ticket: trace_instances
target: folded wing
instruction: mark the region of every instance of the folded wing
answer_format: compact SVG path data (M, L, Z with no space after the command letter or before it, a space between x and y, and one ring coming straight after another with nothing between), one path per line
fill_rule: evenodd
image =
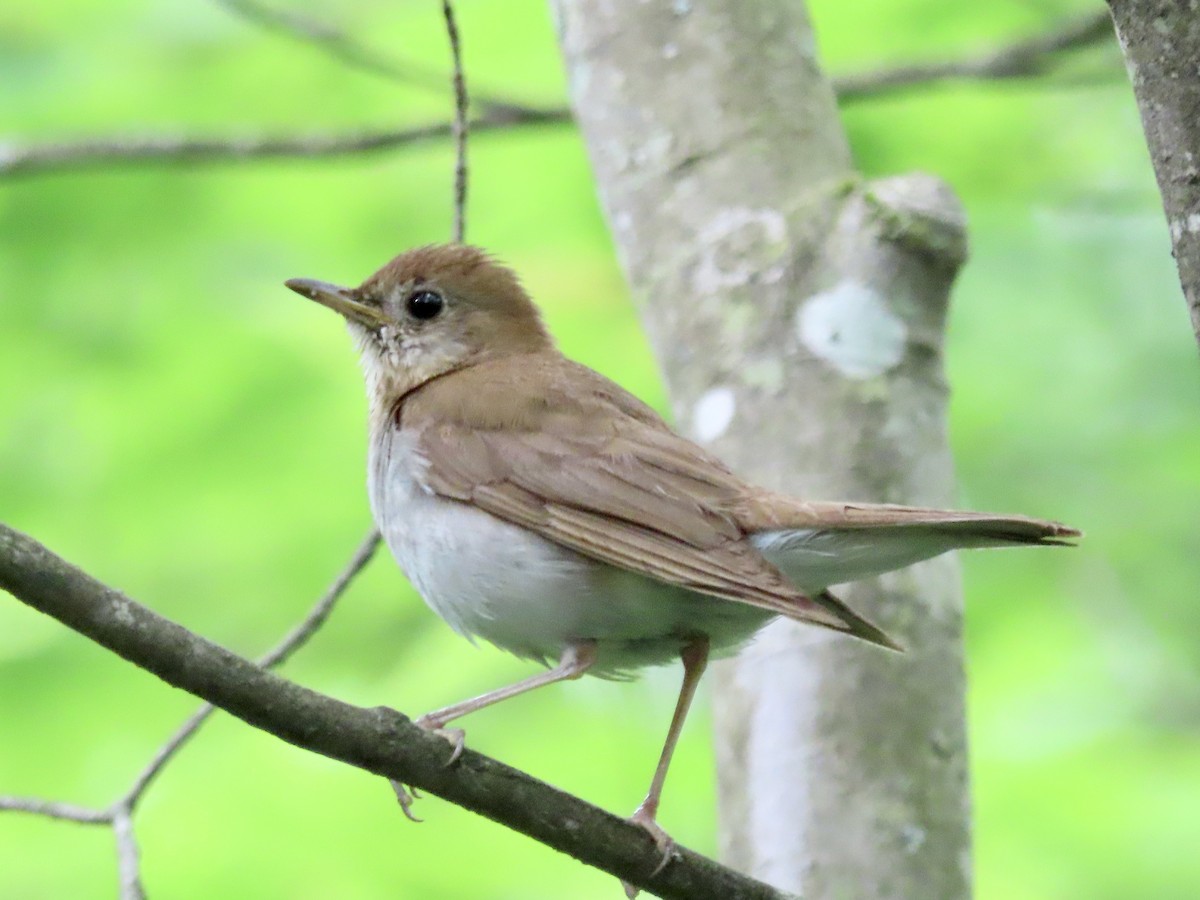
M840 614L836 605L816 602L802 593L749 542L733 511L736 499L748 489L713 456L674 433L642 403L588 369L575 369L588 375L589 390L567 394L557 389L553 371L539 373L538 366L575 365L566 361L533 361L523 377L535 383L512 386L501 397L478 366L478 387L459 416L445 416L446 405L426 392L439 390L435 381L411 395L400 416L427 465L423 478L426 488L447 498L468 502L592 558L705 594L748 605L887 644L880 634L857 616Z

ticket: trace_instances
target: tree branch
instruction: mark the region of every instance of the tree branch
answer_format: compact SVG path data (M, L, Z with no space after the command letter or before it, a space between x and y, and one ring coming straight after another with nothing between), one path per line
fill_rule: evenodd
M394 81L440 92L444 89L444 80L441 75L427 68L386 57L366 47L340 29L293 10L273 9L252 0L214 0L231 13L264 30L315 47L343 65Z
M352 68L396 82L440 93L445 90L445 79L440 73L419 65L385 56L360 43L342 30L293 10L272 9L252 0L214 0L230 12L263 29L317 48L338 62ZM477 92L474 101L485 111L524 109L521 105L485 92Z
M1074 20L1052 31L1004 46L982 55L947 61L906 65L835 78L833 83L840 102L877 97L907 89L924 88L945 80L993 80L1027 78L1044 74L1058 64L1063 54L1105 41L1112 35L1112 26L1107 12L1103 11Z
M835 78L834 85L841 102L877 97L908 88L926 87L944 80L989 80L1026 78L1044 74L1058 64L1065 53L1101 43L1113 34L1108 12L1102 11L1076 18L1044 34L1021 40L977 56L969 56L956 60L905 65ZM215 0L224 8L265 29L317 47L345 65L399 82L433 90L442 90L445 82L439 74L412 64L389 59L364 46L339 29L293 11L273 10L251 0ZM492 107L521 108L510 101L481 92L474 99L484 108Z
M652 876L661 855L645 830L468 748L453 767L445 764L449 750L444 740L412 724L407 717L388 708L363 709L325 696L276 676L160 616L67 563L33 539L0 524L0 588L166 681L296 746L421 789L477 813L663 898L738 898L780 900L786 895L685 849L660 873Z
M442 0L442 7L453 63L452 83L455 100L455 115L452 125L452 132L456 153L454 176L454 187L452 241L462 243L465 238L466 206L468 177L467 150L469 123L469 101L462 61L460 34L456 24L453 8L450 0Z
M0 796L0 811L18 811L87 824L112 826L117 844L121 900L140 900L144 895L140 880L139 854L135 838L132 814L147 789L164 767L189 740L216 709L212 704L206 703L190 716L168 741L161 747L123 795L104 811L36 799ZM281 664L310 639L325 621L351 582L370 560L381 541L378 531L373 528L337 577L301 622L297 625L272 649L259 659L257 664L264 668L271 668Z
M258 659L257 664L263 668L273 668L281 664L306 642L324 624L335 605L352 581L371 559L380 542L379 532L373 528L364 539L344 568L302 621L271 650ZM205 704L194 713L157 752L113 809L126 808L131 812L137 805L148 786L168 762L208 718L216 708L211 704Z
M129 137L27 145L0 145L0 178L146 163L163 165L228 163L270 159L319 159L376 153L454 136L454 124L439 122L400 129L352 134L315 134L272 137L204 138L177 136ZM833 84L841 103L851 103L953 79L972 80L1014 79L1041 75L1056 64L1063 53L1097 43L1112 31L1106 14L1081 19L1041 36L1011 44L980 56L945 62L909 65L834 78ZM572 122L571 111L564 107L536 108L500 99L476 97L485 110L469 122L470 129L481 132ZM239 9L247 5L239 0L220 0Z
M33 798L13 797L0 797L0 811L17 811L86 824L112 824L112 811L93 809L70 804L42 800Z
M99 167L111 167L141 163L170 165L220 163L253 159L320 159L373 153L444 138L453 135L452 123L436 122L404 129L343 135L319 134L274 137L206 138L159 136L139 138L122 138L40 144L26 146L0 145L0 178ZM559 123L570 121L570 111L564 108L503 107L494 109L475 118L470 124L472 131L483 132Z
M1196 75L1200 61L1200 18L1195 4L1174 0L1108 0L1137 101L1169 228L1172 248L1196 339L1200 344L1200 78Z
M140 856L132 820L132 807L128 804L120 804L114 807L112 823L116 844L118 860L120 900L145 900L145 893L140 876Z

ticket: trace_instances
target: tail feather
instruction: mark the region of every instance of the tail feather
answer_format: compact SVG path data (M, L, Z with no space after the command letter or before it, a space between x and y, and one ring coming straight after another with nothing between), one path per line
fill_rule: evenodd
M952 550L1026 545L1043 546L1074 546L1074 540L1082 536L1079 530L1057 522L1020 516L880 504L801 501L764 491L748 493L732 511L739 525L748 533L752 544L793 583L824 610L837 618L844 627L819 623L877 645L903 652L903 648L884 631L855 612L825 588L832 585L855 581L907 566Z
M1079 530L1058 522L1017 515L1007 515L884 504L803 501L764 491L746 496L734 511L739 523L748 533L795 530L835 530L923 528L965 538L964 545L989 541L1002 544L1066 545L1083 535Z
M980 514L975 514L961 518L942 522L912 523L931 525L935 531L972 537L989 543L1027 545L1074 546L1074 540L1083 536L1079 530L1056 522L1013 516L996 516Z

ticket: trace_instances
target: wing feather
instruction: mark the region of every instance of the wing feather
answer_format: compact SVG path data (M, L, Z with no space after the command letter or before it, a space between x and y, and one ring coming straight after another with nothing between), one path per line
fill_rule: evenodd
M427 489L450 499L465 501L595 559L692 590L844 631L856 629L835 612L800 593L748 540L732 513L733 501L746 486L722 465L650 415L630 415L604 397L594 395L553 403L542 401L539 407L554 418L552 429L535 409L504 417L504 427L480 428L460 421L423 417L421 404L408 403L401 418L426 463L423 479Z
M539 356L497 381L487 363L456 372L453 393L445 379L435 379L408 395L393 420L414 443L425 464L421 481L426 489L452 500L467 502L591 558L695 591L837 630L890 647L896 646L880 631L830 596L813 600L800 591L748 540L756 511L747 501L759 496L716 458L671 430L651 409L601 375L558 356ZM815 514L816 506L802 505L805 516Z

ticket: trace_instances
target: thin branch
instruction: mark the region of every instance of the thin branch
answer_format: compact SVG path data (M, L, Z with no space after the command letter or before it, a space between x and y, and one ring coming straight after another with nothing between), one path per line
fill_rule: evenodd
M202 725L216 709L210 704L204 704L191 715L159 749L151 760L143 769L117 805L128 805L130 809L134 808L148 787L170 760Z
M113 821L111 812L106 810L97 810L65 803L60 803L31 798L13 797L0 797L0 811L17 811L86 824L109 824Z
M317 693L277 676L165 619L72 566L29 537L0 524L0 588L159 677L292 744L444 798L664 898L758 898L779 900L784 894L683 848L658 875L659 851L645 830L468 748L454 766L446 766L446 741L421 729L404 716L388 708L363 709Z
M450 0L442 0L442 6L453 62L453 76L452 80L455 98L455 114L452 130L456 151L456 162L455 166L452 241L462 243L465 238L465 221L468 177L467 160L468 118L469 100L462 62L461 41Z
M1102 11L1075 19L1052 31L999 48L985 54L951 61L907 65L835 78L833 83L840 100L844 102L878 96L907 88L923 87L945 80L989 80L1023 78L1040 75L1055 65L1063 53L1100 43L1113 35L1108 12ZM444 83L438 74L420 67L387 59L364 46L334 27L294 12L271 10L251 0L215 0L221 5L261 27L316 46L346 65L394 80L440 91ZM520 107L502 99L478 94L475 99L483 106Z
M266 668L274 668L287 660L321 627L346 589L372 558L380 543L380 533L373 527L364 538L342 571L337 575L324 594L304 619L272 649L258 659L257 665Z
M452 123L437 122L403 129L342 135L320 134L275 137L205 138L160 136L140 138L123 138L37 144L22 147L0 144L0 178L101 167L111 167L142 163L170 165L183 164L206 164L265 159L317 159L368 154L431 141L454 135ZM508 107L494 109L475 118L470 124L472 131L483 132L570 122L570 110L565 108L542 109Z
M1062 54L1109 40L1114 33L1107 10L1101 11L1072 21L1052 31L1002 47L982 55L948 61L907 65L835 78L833 84L839 100L843 102L875 97L905 89L928 86L945 80L989 80L1027 78L1043 74L1058 63Z
M158 751L123 796L106 810L94 810L72 805L25 798L0 797L0 810L20 811L88 824L104 824L113 827L117 849L121 900L144 900L145 896L140 877L140 856L136 842L132 814L148 787L165 766L217 708L207 702L193 714ZM258 660L259 667L271 668L281 664L310 639L327 619L333 608L353 580L371 559L380 542L379 531L372 529L356 550L350 560L302 621L275 646Z
M337 602L353 580L371 559L379 544L380 536L377 530L372 529L356 550L350 560L302 621L271 650L258 659L257 664L264 668L273 668L281 664L306 642L326 620ZM166 764L216 709L212 704L205 704L192 714L167 742L159 750L138 776L114 809L126 809L131 813L146 789Z
M203 138L162 136L103 139L21 146L0 144L0 178L142 163L163 164L216 164L268 159L320 159L371 154L450 137L457 139L456 124L439 122L402 129L352 134L316 134L273 137ZM1024 78L1039 75L1056 65L1061 54L1106 40L1112 30L1106 12L1081 19L1044 35L1012 44L981 56L946 62L910 65L835 78L833 84L842 103L851 103L953 79L984 80ZM572 114L566 107L536 108L497 100L488 102L483 113L469 121L469 130L483 132L571 122Z
M267 31L314 46L346 66L395 81L430 90L440 91L444 89L443 78L437 73L424 67L387 58L359 43L338 28L292 10L274 9L250 0L214 0L228 11Z
M145 900L145 895L140 876L140 856L132 821L132 808L127 805L119 805L113 811L113 828L116 841L118 860L120 900Z
M296 11L269 8L253 0L214 0L230 12L265 30L315 47L346 66L396 82L440 93L445 90L445 79L441 74L429 68L383 55L359 42L342 30ZM483 111L523 109L522 105L490 93L478 92L473 99Z

